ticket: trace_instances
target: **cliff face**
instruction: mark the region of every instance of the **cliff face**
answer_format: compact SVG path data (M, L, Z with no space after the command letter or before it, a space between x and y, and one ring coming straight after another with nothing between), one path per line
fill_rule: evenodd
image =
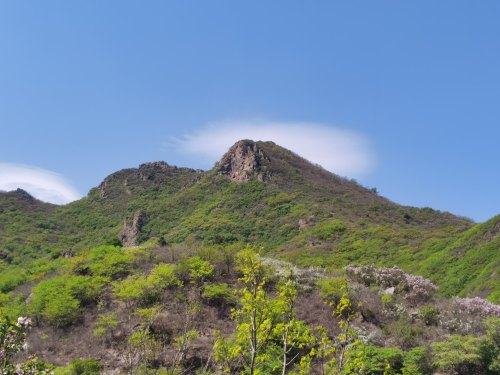
M225 176L231 180L237 182L243 182L255 179L262 181L268 180L271 176L269 168L270 161L268 157L256 142L243 140L238 142L230 148L228 152L224 155L216 167L218 173Z
M123 228L119 234L119 238L124 246L137 246L137 238L144 224L146 219L146 215L142 212L139 211L135 213L131 223L126 220L125 219Z

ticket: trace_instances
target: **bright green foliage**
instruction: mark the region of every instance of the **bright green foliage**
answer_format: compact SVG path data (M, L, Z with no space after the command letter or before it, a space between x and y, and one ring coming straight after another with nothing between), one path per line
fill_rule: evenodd
M307 355L315 340L310 328L305 322L297 319L296 315L295 306L297 298L298 285L290 271L287 276L281 280L278 286L278 298L274 306L278 316L278 323L274 326L273 334L281 339L281 347L279 352L281 357L281 374L286 374L289 367L300 354ZM302 367L305 367L303 362Z
M258 356L264 352L263 349L271 337L273 325L273 313L268 295L263 287L266 281L265 271L264 266L256 253L249 249L246 249L239 253L237 259L237 268L242 274L240 281L243 285L239 291L241 307L237 309L233 310L233 318L237 323L237 328L236 335L238 344L243 347L242 352L247 358L247 363L249 374L252 375L259 373L258 368L262 363L264 358Z
M348 296L347 283L342 290L342 296L339 302L336 304L334 314L337 318L341 333L337 336L337 340L342 343L343 343L338 350L337 359L337 374L353 374L363 369L365 365L365 350L363 342L358 337L358 333L351 325L357 314L357 313Z
M433 357L432 364L437 371L443 372L463 374L471 374L479 370L483 367L483 359L481 349L485 339L468 336L450 335L446 341L432 343L432 353Z
M94 336L98 336L96 337L112 334L113 331L119 324L116 313L113 312L107 315L103 314L99 314L98 320L93 331Z
M80 359L72 360L70 365L72 369L72 373L76 375L100 375L100 365L98 360L92 359L86 359L88 360Z
M310 233L314 236L321 240L331 240L342 234L346 229L345 225L341 221L337 220L327 221L316 224L311 230Z
M206 280L212 276L214 269L212 265L207 261L198 256L188 258L187 263L187 268L188 266L190 280L196 285L201 285Z
M81 313L80 306L80 302L75 298L68 294L60 294L58 295L51 295L49 301L48 299L42 310L40 315L53 325L59 327L67 326L73 323L77 317L79 317Z
M147 279L147 282L151 287L156 288L161 290L174 287L178 287L182 286L182 282L176 277L175 272L175 266L171 264L162 263L157 265L151 270L150 274Z
M394 302L394 296L390 294L383 294L381 297L381 301L384 305L389 306L391 306Z
M27 309L24 295L21 293L16 295L12 292L5 294L0 291L0 316L3 316L10 320L12 320L26 313Z
M154 362L161 349L162 345L154 336L150 334L148 330L141 327L138 331L133 332L129 337L127 343L129 357L131 361L129 365L132 374L148 373L151 363Z
M109 246L99 246L91 249L88 256L89 262L88 266L93 275L98 275L116 278L115 277L126 275L129 271L130 266L134 258L122 248L108 245Z
M79 276L68 276L66 279L66 283L65 287L70 291L70 294L78 300L79 300L82 305L89 304L97 301L101 295L104 287L109 281L109 279L105 277L97 276L93 277Z
M14 267L3 270L1 270L0 275L0 291L5 293L10 291L19 285L25 282L27 278L26 272L22 269L17 267Z
M113 292L118 299L129 307L136 305L149 304L153 303L157 301L161 292L167 288L178 287L182 285L181 281L175 276L175 266L161 263L155 266L147 277L140 275L129 275L126 279L119 281L113 282Z
M487 341L483 345L482 349L483 355L483 359L487 366L490 371L500 373L500 318L496 317L490 317L485 320L484 323L486 329L487 337Z
M334 343L334 342L330 337L327 330L321 326L317 326L315 329L316 341L316 345L311 352L310 356L316 358L319 363L320 369L320 374L335 374L336 368L336 360L335 355L337 352L337 348Z
M177 354L175 360L174 358L174 363L173 368L177 368L178 365L182 363L186 355L188 350L191 346L192 342L199 336L199 332L194 329L189 329L174 339L173 347L177 350Z
M236 301L236 297L233 291L230 286L226 283L217 283L213 284L211 283L203 286L203 291L202 296L209 301L217 304L228 303L233 303Z
M349 298L349 291L347 283L344 279L339 285L339 289L336 293L328 288L329 292L326 297L333 295L337 297L328 302L334 309L333 314L337 319L341 332L334 341L329 337L327 331L321 327L316 327L317 337L317 346L316 350L313 354L319 359L323 373L329 375L354 374L359 373L364 370L366 359L365 347L362 341L359 339L357 331L352 326L353 321L357 316L357 310L352 304Z
M429 358L429 354L427 348L419 346L412 349L405 354L402 371L402 375L423 375L430 374L431 370L428 362Z
M261 374L269 363L269 349L267 345L273 334L274 318L274 313L271 301L267 293L263 288L266 281L264 265L255 252L248 248L237 254L237 268L242 274L239 280L242 285L238 291L240 298L240 307L233 309L232 316L237 324L234 338L226 339L220 336L217 340L214 347L216 360L225 368L230 370L236 355L240 352L244 361L243 365L250 375Z
M115 296L129 308L137 304L147 303L150 302L150 298L151 296L148 283L145 277L140 275L132 275L121 281L118 281L113 284L113 292Z
M366 360L365 358L365 373L372 375L382 375L387 372L387 364L389 366L391 373L400 373L400 371L403 366L403 352L397 348L382 348L369 345L365 347Z
M213 348L215 362L219 364L223 373L229 374L233 373L233 369L238 368L242 353L243 348L239 345L235 336L233 336L226 338L218 331L213 332L217 338L216 339Z
M412 324L411 317L407 313L401 312L396 320L390 321L384 329L392 336L394 337L397 343L402 349L407 350L413 348L418 342L418 338L422 335L423 331L423 326Z
M102 277L93 277L74 275L64 275L66 276L57 277L43 281L33 288L33 296L29 304L29 310L37 317L44 318L52 324L59 327L71 324L80 314L80 305L96 302L102 292L107 279Z
M342 295L342 292L345 287L346 283L346 278L336 277L334 278L322 278L317 280L316 284L321 291L321 295L323 299L329 303L337 304L339 302Z
M226 245L236 243L255 243L303 265L320 265L340 268L350 263L384 266L396 264L406 271L429 277L441 286L440 290L447 295L489 293L489 301L500 301L498 272L499 256L498 217L476 225L467 220L427 208L421 209L396 205L357 184L326 172L276 145L258 141L257 147L270 157L266 165L259 166L272 174L274 179L264 182L255 179L239 184L230 181L215 170L204 172L158 165L144 165L118 172L109 178L98 188L92 189L87 197L62 207L26 201L19 194L1 193L0 198L0 223L2 243L2 259L18 269L25 268L27 259L50 255L57 259L65 249L73 248L77 255L82 249L115 240L124 219L143 211L147 218L138 234L138 241L143 244L153 238L163 238L167 244ZM109 276L108 272L118 272L113 278L121 277L127 269L116 254L104 261L117 267L108 267L94 261L93 274ZM20 281L9 280L8 289ZM299 228L300 219L307 221L306 226Z

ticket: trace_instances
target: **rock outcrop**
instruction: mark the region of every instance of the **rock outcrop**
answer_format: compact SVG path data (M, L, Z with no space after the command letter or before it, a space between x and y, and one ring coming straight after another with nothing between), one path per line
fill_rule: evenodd
M137 246L137 238L141 231L142 227L145 223L146 217L145 213L139 211L135 213L131 223L125 219L123 227L119 234L119 238L124 246Z
M264 152L255 142L247 140L242 140L234 144L218 163L216 167L218 173L225 176L231 180L237 182L243 182L255 179L262 181L266 181L271 177L270 168L270 159Z

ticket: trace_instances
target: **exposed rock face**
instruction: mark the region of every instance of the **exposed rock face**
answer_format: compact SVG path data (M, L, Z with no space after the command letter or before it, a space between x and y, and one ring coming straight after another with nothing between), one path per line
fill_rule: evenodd
M137 238L141 231L141 229L145 222L146 217L145 213L141 212L136 212L131 223L130 223L125 220L123 228L119 234L119 238L124 246L137 246Z
M217 168L218 173L228 177L230 180L238 182L243 182L255 179L262 181L268 180L271 176L269 169L270 162L269 158L255 142L247 140L242 140L233 145L218 163Z

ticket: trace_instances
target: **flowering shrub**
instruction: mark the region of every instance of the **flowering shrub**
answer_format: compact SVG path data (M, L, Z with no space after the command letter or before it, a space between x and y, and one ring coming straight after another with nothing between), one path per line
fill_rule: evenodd
M49 366L39 360L34 356L32 356L25 362L14 366L13 359L18 352L27 350L27 345L25 341L28 330L31 324L31 319L24 317L19 317L16 323L9 322L5 319L0 322L0 375L10 375L53 374Z
M465 334L471 334L480 332L485 330L483 322L487 317L500 318L500 306L491 303L479 297L469 298L463 298L455 297L452 301L448 313L441 317L440 322L442 326L451 332L455 332Z
M397 292L404 292L404 298L413 303L424 302L430 298L437 288L432 282L420 276L407 274L402 270L395 266L391 268L375 268L373 265L369 266L354 266L350 265L344 268L347 275L350 279L368 286L376 285L382 288L389 288L394 287Z
M469 298L462 298L456 297L453 301L453 305L456 313L462 314L466 314L474 317L485 318L491 316L500 317L500 306L489 302L479 297Z

